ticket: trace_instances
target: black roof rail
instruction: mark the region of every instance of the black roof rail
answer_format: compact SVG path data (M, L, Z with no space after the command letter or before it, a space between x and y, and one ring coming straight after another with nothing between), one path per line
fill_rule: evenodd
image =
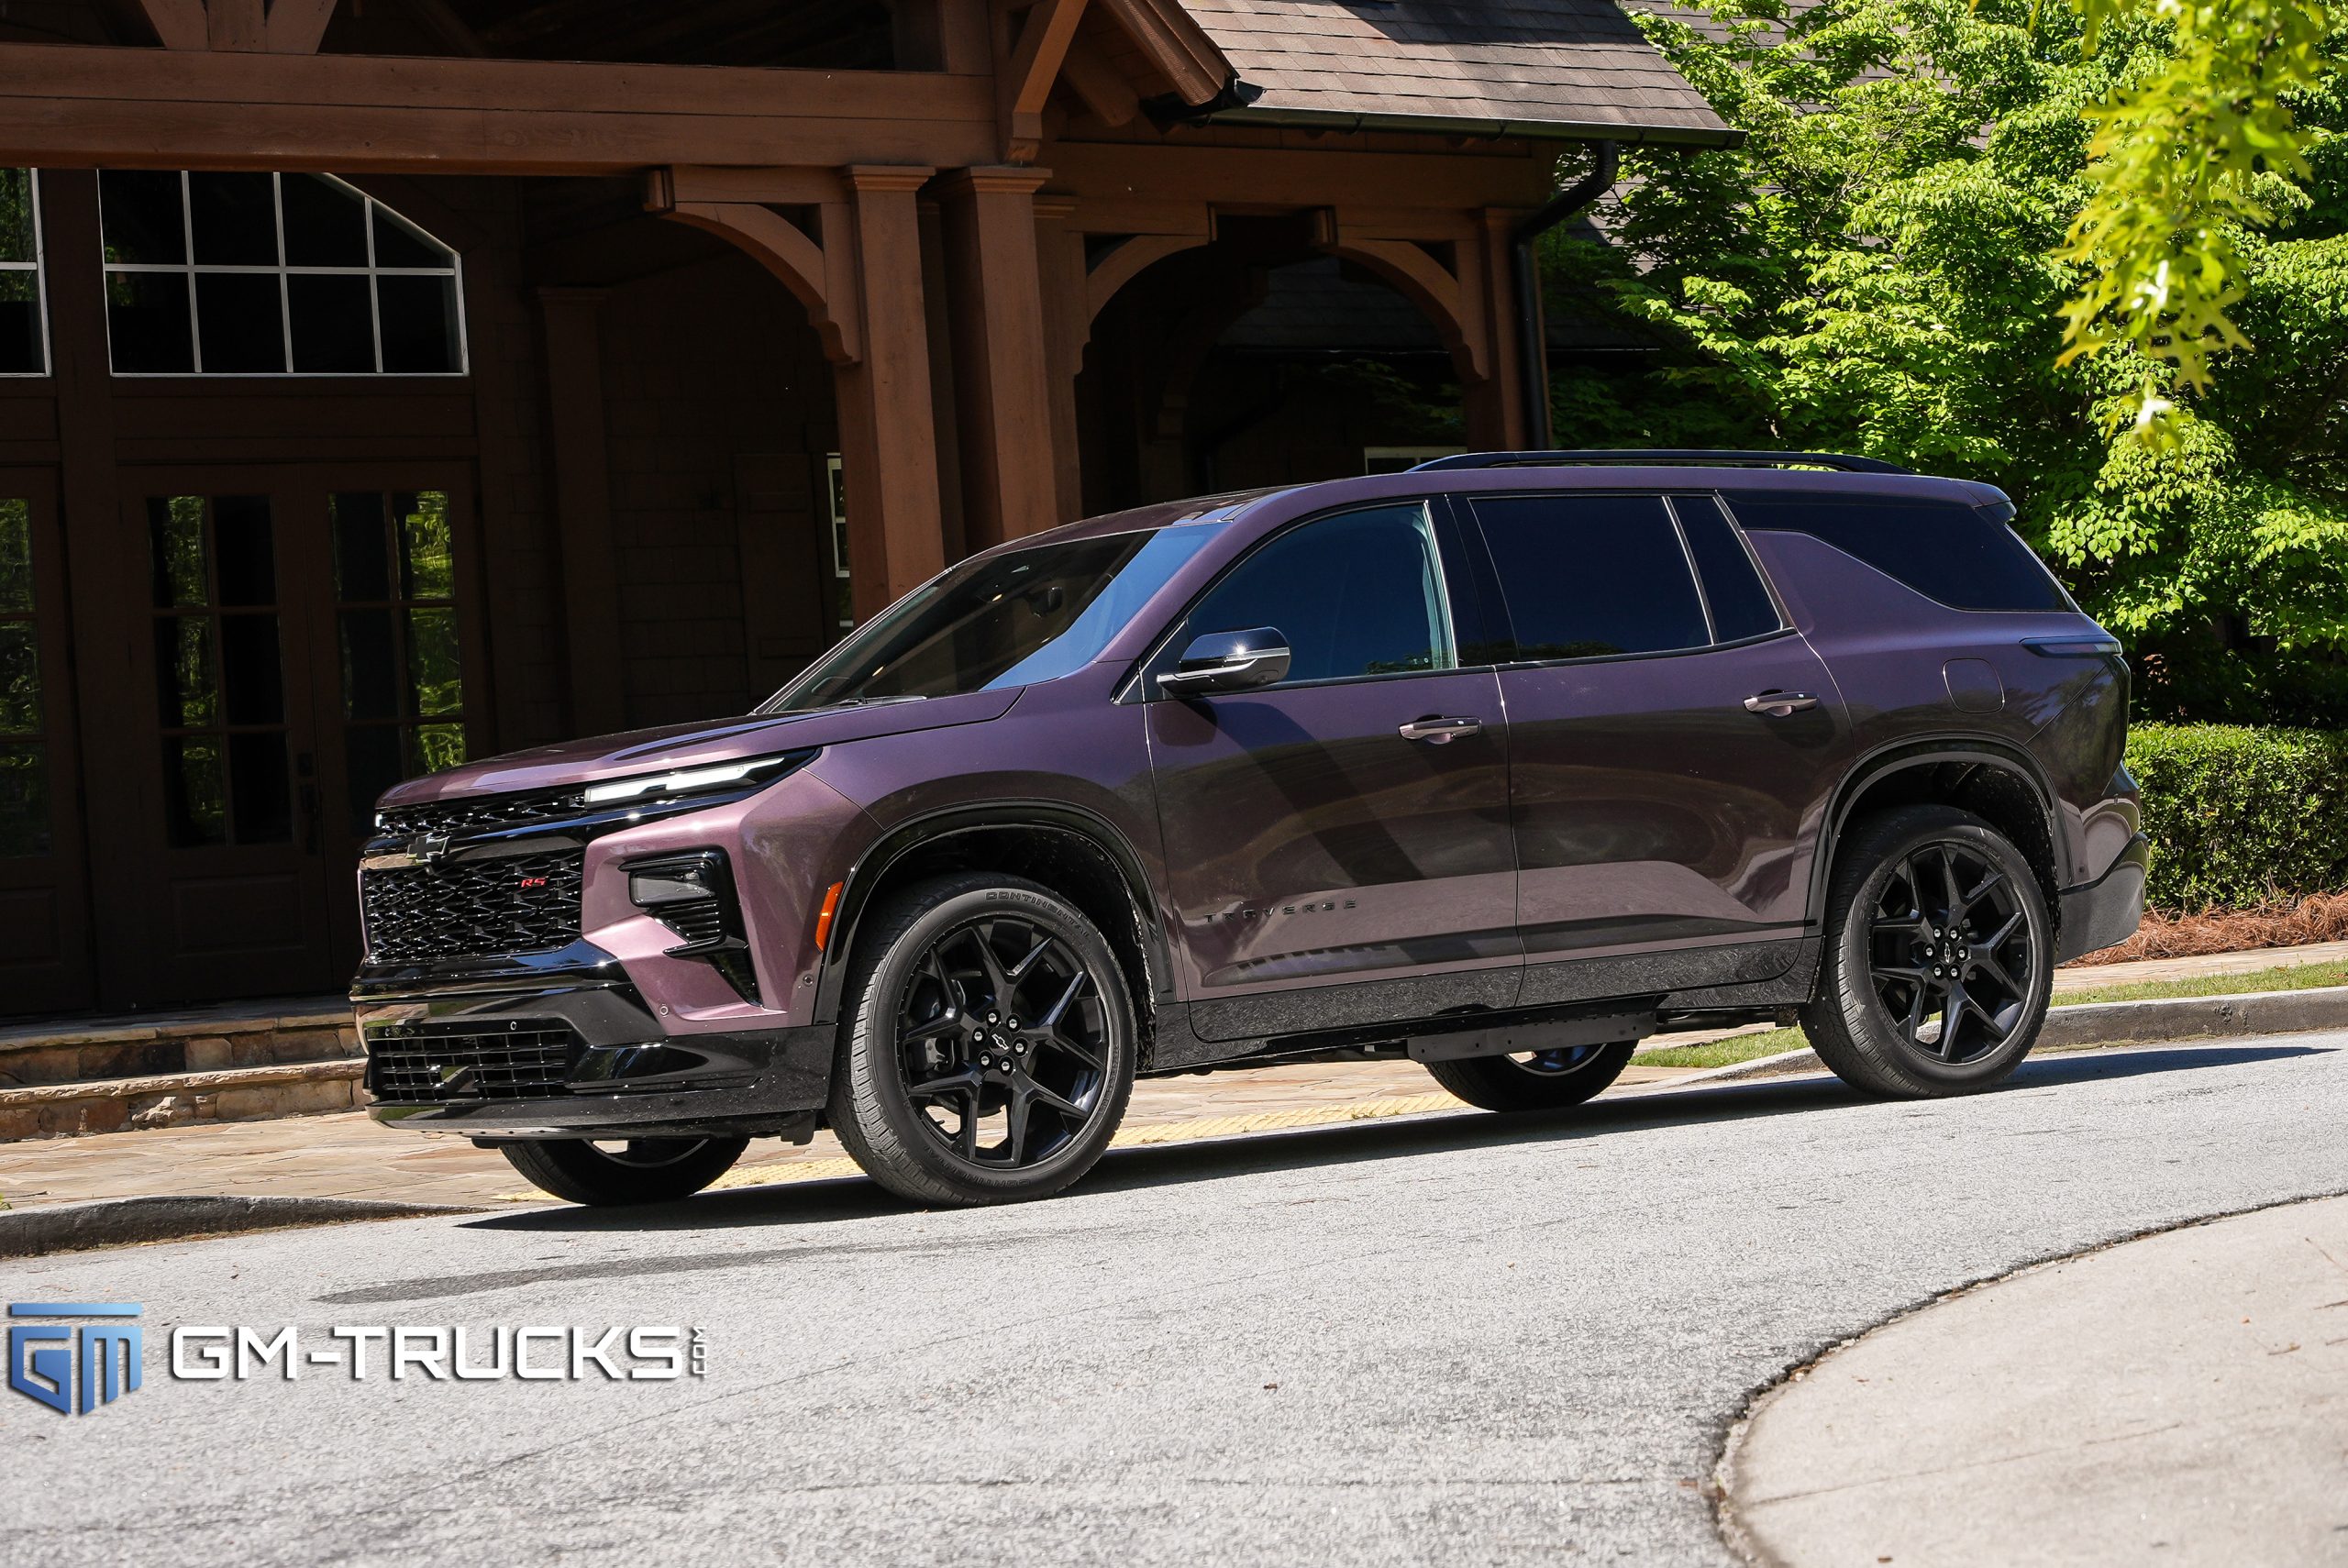
M1856 456L1827 453L1720 449L1586 449L1582 450L1516 451L1463 454L1435 458L1417 465L1412 472L1472 469L1510 467L1616 466L1709 466L1769 468L1820 468L1856 473L1909 474L1914 471L1882 460Z

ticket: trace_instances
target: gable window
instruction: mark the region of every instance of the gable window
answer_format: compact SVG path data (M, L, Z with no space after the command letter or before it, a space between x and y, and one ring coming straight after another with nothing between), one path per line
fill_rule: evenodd
M105 171L100 189L111 366L116 375L461 375L465 370L460 265L455 252L370 196L332 177L305 174Z
M0 376L37 376L48 373L45 313L43 309L37 177L31 170L0 167Z

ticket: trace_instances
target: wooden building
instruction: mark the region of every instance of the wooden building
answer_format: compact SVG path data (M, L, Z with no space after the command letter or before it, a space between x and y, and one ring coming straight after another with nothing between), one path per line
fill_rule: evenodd
M1357 460L1313 377L1252 408L1246 377L1202 374L1229 330L1279 293L1288 334L1313 316L1275 274L1337 303L1388 290L1423 319L1477 445L1526 441L1544 369L1520 309L1514 228L1547 200L1567 143L1729 140L1720 122L1605 0L10 0L0 11L0 1014L337 989L359 951L350 870L376 790L430 766L560 736L742 712L863 615L968 551L1085 513L1217 485L1303 477ZM1319 445L1267 438L1284 419L1312 426Z

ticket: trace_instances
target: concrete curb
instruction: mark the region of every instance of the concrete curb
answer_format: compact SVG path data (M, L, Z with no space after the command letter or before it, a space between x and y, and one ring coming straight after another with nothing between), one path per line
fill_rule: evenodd
M2173 1042L2217 1036L2259 1036L2348 1028L2348 987L2074 1005L2051 1008L2035 1050L2067 1050ZM1645 1094L1671 1092L1700 1085L1826 1071L1813 1049L1804 1048L1697 1073L1640 1092Z
M0 1212L0 1259L15 1259L123 1245L192 1239L197 1237L354 1221L484 1212L473 1207L305 1197L212 1196L208 1197L150 1197L62 1204Z

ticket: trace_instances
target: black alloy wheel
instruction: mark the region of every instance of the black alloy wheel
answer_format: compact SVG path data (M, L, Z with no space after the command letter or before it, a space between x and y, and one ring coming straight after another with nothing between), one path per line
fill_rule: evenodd
M1138 1030L1124 971L1104 937L1084 915L1050 890L1015 877L970 874L921 884L886 900L859 937L850 975L828 1120L853 1157L883 1187L915 1202L978 1205L1047 1196L1080 1177L1103 1153L1124 1112L1135 1074Z
M1820 993L1802 1011L1805 1029L1823 1062L1855 1088L1900 1099L1944 1096L1984 1089L2009 1076L2037 1041L2051 991L2054 935L2046 896L2033 869L2013 844L1985 821L1951 806L1903 807L1853 825L1839 854L1829 899Z
M965 1162L1013 1170L1042 1165L1081 1135L1108 1102L1107 1022L1098 980L1067 943L1031 918L992 914L947 930L919 956L897 1014L898 1069L904 1091L931 1133Z
M678 1200L698 1192L729 1170L748 1147L746 1138L661 1138L600 1142L568 1140L502 1144L499 1148L517 1171L541 1189L568 1201L597 1207L637 1205Z
M1488 1110L1509 1113L1562 1110L1583 1103L1611 1085L1620 1076L1636 1049L1635 1041L1549 1048L1534 1052L1426 1063L1428 1071L1443 1088L1467 1103Z
M1871 984L1904 1041L1913 1051L1941 1063L1964 1066L1994 1055L2006 1045L2030 1011L2042 959L2034 945L2031 922L2010 875L1980 846L1958 839L1926 844L1903 858L1882 884L1871 913Z

